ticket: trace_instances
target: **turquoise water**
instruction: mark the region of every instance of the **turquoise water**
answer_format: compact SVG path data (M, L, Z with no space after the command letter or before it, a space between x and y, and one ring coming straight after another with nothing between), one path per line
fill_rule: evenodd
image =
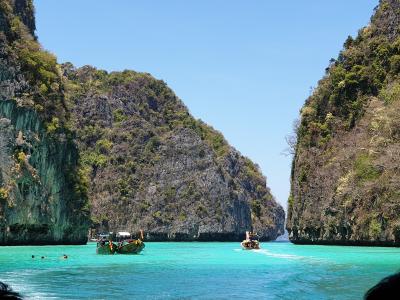
M262 243L262 249L255 251L241 250L238 243L146 243L146 247L142 254L135 256L99 256L95 254L95 243L82 246L0 247L0 281L4 281L30 299L117 299L121 297L125 299L294 299L360 299L365 291L380 279L400 269L400 248L320 246L301 246L283 242ZM44 260L31 258L32 253L38 256L47 256ZM67 261L60 258L65 252L70 257Z

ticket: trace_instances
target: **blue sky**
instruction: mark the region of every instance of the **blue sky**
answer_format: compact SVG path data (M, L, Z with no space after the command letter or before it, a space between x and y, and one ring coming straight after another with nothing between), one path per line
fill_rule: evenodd
M184 102L195 117L203 120L224 134L225 138L243 154L249 157L260 166L275 197L285 208L290 186L290 172L291 158L281 154L286 147L285 136L291 133L293 121L298 117L299 110L313 87L323 75L330 58L337 56L347 36L356 34L360 27L367 25L378 0L346 0L324 1L317 0L287 1L255 0L251 1L225 0L203 0L199 1L175 0L152 0L148 1L122 0L114 1L108 0L35 0L38 37L44 48L56 54L60 62L70 61L78 66L89 64L108 71L130 69L147 72L166 82Z

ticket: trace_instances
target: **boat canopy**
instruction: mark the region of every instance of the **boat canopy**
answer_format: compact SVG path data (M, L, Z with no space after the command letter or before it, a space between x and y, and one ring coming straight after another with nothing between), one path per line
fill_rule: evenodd
M122 237L126 236L130 236L131 234L128 232L118 232L118 236L122 236Z

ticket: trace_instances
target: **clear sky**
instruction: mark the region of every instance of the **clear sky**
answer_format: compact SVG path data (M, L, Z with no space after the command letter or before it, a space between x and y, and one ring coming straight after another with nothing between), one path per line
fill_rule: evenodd
M130 69L147 72L166 82L184 102L194 116L203 120L224 134L229 143L260 166L275 197L285 208L290 186L289 182L291 158L281 154L286 147L285 136L291 133L293 121L299 116L299 110L313 87L322 76L330 58L337 56L347 36L356 34L360 27L367 25L378 0L345 0L323 1L319 0L283 1L256 0L250 1L228 0L144 0L34 0L36 6L37 32L40 41L46 49L57 55L60 62L70 61L78 66L89 64L108 71Z

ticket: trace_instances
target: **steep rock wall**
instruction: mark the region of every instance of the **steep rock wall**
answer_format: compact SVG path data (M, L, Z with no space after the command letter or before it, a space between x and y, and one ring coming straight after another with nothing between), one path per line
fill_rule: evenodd
M61 75L57 75L57 65L53 56L42 50L32 35L35 28L32 1L17 0L13 1L3 0L0 3L0 245L49 244L81 244L86 242L89 223L85 185L79 174L78 151L73 139L73 134L67 128L68 115L64 107Z
M66 140L60 141L48 136L41 123L35 111L22 107L17 107L16 102L2 100L0 104L0 185L2 186L0 194L0 244L6 245L23 244L86 244L88 223L86 214L80 210L84 204L74 199L73 182L69 176L73 176L78 154L77 149Z
M202 122L194 119L183 104L165 84L149 75L130 71L108 73L88 66L78 69L67 63L64 67L64 74L71 80L69 97L72 111L75 117L79 143L88 177L92 183L89 190L92 217L98 231L127 231L136 232L142 229L146 232L148 240L206 240L235 241L243 239L246 230L256 230L263 240L271 240L283 233L284 211L276 202L267 187L265 178L251 161L227 144L222 135Z
M2 244L84 243L88 223L89 207L94 228L100 231L128 230L134 232L144 228L149 240L241 240L246 230L256 230L263 240L271 240L283 233L284 213L271 194L263 176L256 165L229 146L221 134L202 122L194 119L184 105L164 83L146 74L129 71L108 73L91 67L76 69L70 64L60 66L53 55L43 50L34 37L35 24L32 1L27 0L0 0L0 158L0 231ZM75 145L75 134L77 135L79 152ZM90 208L87 202L87 190L90 197Z
M399 29L400 21L400 2L393 0L381 0L369 25L361 29L355 39L349 37L344 44L344 48L337 59L332 61L326 70L327 74L320 82L312 95L301 110L301 120L297 129L297 143L293 162L291 188L287 224L290 240L296 243L400 246L400 141L399 137L400 87L399 75L400 49Z

